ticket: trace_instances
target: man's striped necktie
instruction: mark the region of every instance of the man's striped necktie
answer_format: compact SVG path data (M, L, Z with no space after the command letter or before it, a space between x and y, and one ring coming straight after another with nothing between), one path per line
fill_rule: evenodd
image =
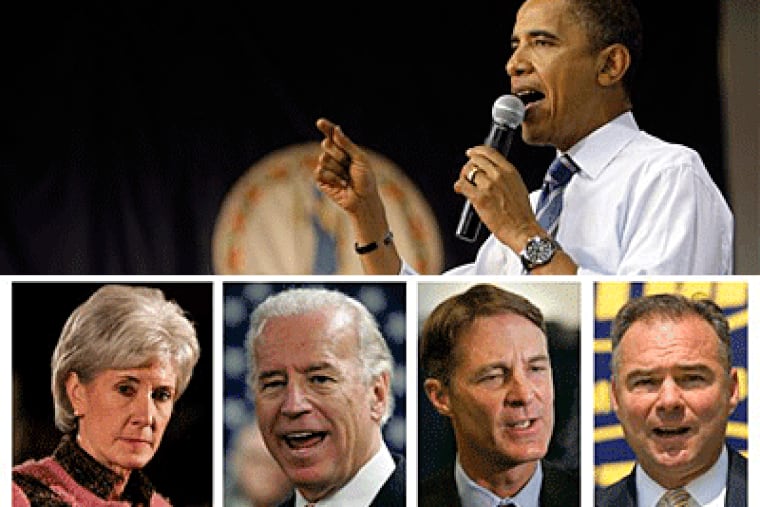
M552 237L555 237L559 223L560 214L563 206L563 195L565 187L572 177L579 169L577 165L566 155L562 155L554 160L547 171L536 208L536 216L539 223Z

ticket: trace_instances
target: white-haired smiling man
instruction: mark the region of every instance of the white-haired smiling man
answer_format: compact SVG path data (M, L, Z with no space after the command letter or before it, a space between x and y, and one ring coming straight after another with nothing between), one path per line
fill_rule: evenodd
M380 507L405 505L405 459L389 451L382 437L382 427L393 412L393 396L391 390L393 371L392 355L374 317L361 303L339 291L319 288L292 288L269 297L253 311L248 336L249 380L254 396L257 416L266 446L295 487L294 494L286 501L285 506L365 506Z

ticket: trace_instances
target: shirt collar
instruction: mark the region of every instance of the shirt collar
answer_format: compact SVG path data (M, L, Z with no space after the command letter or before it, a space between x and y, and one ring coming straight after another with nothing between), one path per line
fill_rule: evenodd
M369 506L386 481L392 474L396 466L395 462L386 445L383 443L377 453L366 463L359 470L345 485L332 495L317 502L317 507L336 507L348 505L357 506ZM295 507L304 507L309 503L296 488L295 495Z
M581 169L581 173L590 178L595 179L616 155L640 132L639 128L631 112L627 111L604 125L593 131L574 145L566 152ZM563 153L557 151L558 156Z
M530 479L520 491L514 497L510 497L501 498L489 490L478 484L468 477L457 457L455 465L455 481L459 497L461 501L462 507L493 507L499 504L499 502L506 499L511 501L518 507L538 507L541 486L543 474L540 459L537 463L537 467Z
M728 455L726 447L724 446L717 461L707 471L684 486L685 490L696 500L699 505L709 505L721 496L725 496L725 492L728 473ZM638 464L635 473L637 495L640 507L654 507L666 490L647 474Z

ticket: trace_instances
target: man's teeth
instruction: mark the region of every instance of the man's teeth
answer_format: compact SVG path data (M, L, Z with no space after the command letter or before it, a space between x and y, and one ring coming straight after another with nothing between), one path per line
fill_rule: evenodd
M306 431L302 432L295 432L287 434L284 438L288 446L295 449L309 447L317 444L323 440L325 433L323 432L311 432Z
M544 98L544 94L540 92L533 90L523 90L516 94L522 101L526 105L532 102L535 102Z
M658 434L666 436L678 435L686 433L688 430L688 428L680 427L682 428L658 428L654 431Z
M509 424L510 427L519 429L523 429L527 428L531 425L531 421L529 420L525 420L520 422Z

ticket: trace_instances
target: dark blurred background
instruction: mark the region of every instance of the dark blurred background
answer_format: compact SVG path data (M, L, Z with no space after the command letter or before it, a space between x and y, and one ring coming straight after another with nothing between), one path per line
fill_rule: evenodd
M501 288L524 296L541 310L547 327L547 343L552 366L554 389L554 428L545 459L563 468L580 471L580 356L580 285L571 283L517 283L493 283ZM456 453L456 445L453 429L449 419L438 414L424 391L425 372L420 369L418 379L418 480L421 482L442 469L453 469ZM456 294L462 293L474 284L466 282L434 283L421 282L418 287L418 330L422 330L424 323L437 305Z
M445 268L471 260L479 244L465 244L452 235L464 200L451 189L468 147L482 142L490 126L490 110L495 98L509 91L505 69L511 31L518 2L455 3L412 12L407 5L392 3L362 6L361 15L338 11L337 4L270 4L226 2L198 4L108 4L83 6L23 4L0 17L3 77L0 81L0 111L3 116L0 151L0 274L212 274L211 248L213 228L222 199L239 177L254 163L278 148L320 139L313 122L323 114L339 123L354 140L390 158L404 170L429 200L438 221L446 251ZM662 10L659 3L639 1L645 28L644 59L635 100L635 114L642 128L667 140L686 144L698 149L719 187L726 192L718 54L721 1L683 2L689 12L687 28L678 8ZM517 140L509 157L520 167L529 189L537 188L553 153L549 148L528 147Z
M51 391L51 357L64 324L71 313L103 284L82 282L17 282L12 284L12 334L13 406L13 465L30 458L39 459L51 454L63 435L54 424L54 406ZM174 300L187 312L187 316L195 325L201 349L201 354L188 387L177 402L158 451L145 468L146 473L159 492L170 499L175 506L198 507L212 505L212 333L212 283L136 283L129 280L128 285L144 285L162 289L167 299Z

